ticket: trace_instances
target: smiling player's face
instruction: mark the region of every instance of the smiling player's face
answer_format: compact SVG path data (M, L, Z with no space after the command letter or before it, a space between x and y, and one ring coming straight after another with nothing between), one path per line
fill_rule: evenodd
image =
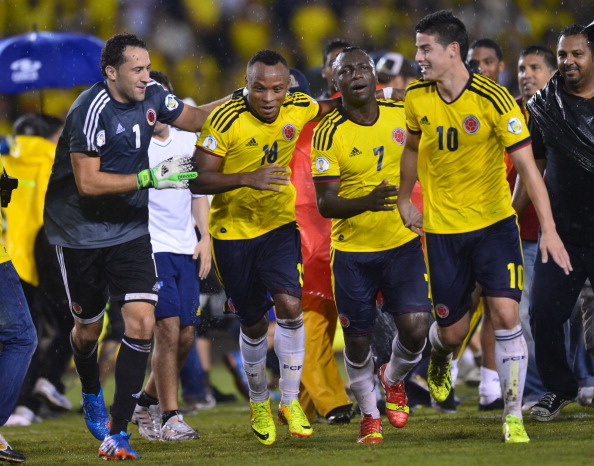
M425 80L429 80L438 81L452 66L455 60L459 60L459 55L454 54L453 46L454 42L446 47L442 46L436 39L435 35L417 33L416 38L416 45L417 51L415 57L415 61L419 64L423 76Z
M150 80L149 72L150 66L149 52L144 48L127 46L123 53L125 60L117 69L113 67L107 67L106 70L108 78L111 82L110 90L114 98L118 101L125 103L140 102L145 99L146 86Z
M255 113L258 118L267 123L271 123L275 121L279 113L289 87L290 78L288 68L281 63L274 65L267 65L257 61L248 68L246 78L246 87L248 91L247 97L251 110Z

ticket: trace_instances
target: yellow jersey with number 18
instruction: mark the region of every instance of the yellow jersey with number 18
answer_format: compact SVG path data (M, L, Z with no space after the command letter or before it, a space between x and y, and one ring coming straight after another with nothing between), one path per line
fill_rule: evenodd
M532 142L522 112L513 98L506 89L487 78L477 74L471 74L463 93L453 102L447 103L440 96L435 82L418 80L410 84L406 91L405 106L408 130L412 133L421 133L418 155L418 177L422 188L424 208L424 230L431 233L461 233L477 230L493 224L516 213L511 206L511 194L506 178L506 167L504 159L504 148L510 153Z
M366 196L386 178L390 185L400 185L400 160L406 136L403 104L385 100L378 100L379 112L377 120L371 125L361 125L349 120L342 109L335 110L327 115L315 129L312 145L312 172L314 183L340 182L338 196L350 199ZM404 226L397 210L375 212L367 211L346 219L332 219L331 245L334 249L350 252L377 252L397 247L418 236Z
M246 97L237 97L216 108L209 116L197 141L196 146L213 155L222 157L220 172L225 174L245 172L252 172L266 164L275 164L288 168L300 132L305 124L317 116L320 107L315 100L303 93L293 93L286 97L276 120L272 123L265 123L252 114ZM295 188L290 184L286 186L279 186L280 192L258 190L246 187L223 193L214 195L210 210L209 231L214 238L225 240L252 239L288 223L295 221Z

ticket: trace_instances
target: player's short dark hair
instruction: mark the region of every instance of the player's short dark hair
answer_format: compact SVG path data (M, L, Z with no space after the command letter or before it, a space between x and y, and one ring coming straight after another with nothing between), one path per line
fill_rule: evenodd
M288 69L289 67L287 62L283 56L279 53L275 51L271 50L260 50L253 55L249 61L247 66L250 67L254 64L260 62L266 65L271 66L281 63Z
M470 46L470 50L477 48L489 48L494 50L496 54L497 58L499 62L503 61L503 53L501 48L498 43L493 40L489 38L483 38L474 41Z
M150 70L149 74L151 79L152 79L165 87L169 92L173 93L173 87L171 83L166 74L160 71L154 70Z
M540 45L532 45L525 48L521 51L519 55L519 60L529 55L537 55L542 57L545 64L550 71L557 69L557 63L555 55L550 49L544 46Z
M416 32L435 36L435 40L444 48L453 42L457 42L460 47L460 53L462 61L466 61L466 57L468 52L468 34L464 23L453 15L452 11L448 10L442 10L425 16L415 27Z
M344 39L339 38L337 39L332 39L331 41L327 42L323 49L323 66L327 66L327 58L328 54L334 50L340 49L344 49L351 46L351 43Z
M106 76L105 70L107 66L112 66L117 69L125 62L124 51L128 46L142 48L148 50L147 46L143 40L132 34L125 33L115 35L106 41L101 53L100 65L102 74Z

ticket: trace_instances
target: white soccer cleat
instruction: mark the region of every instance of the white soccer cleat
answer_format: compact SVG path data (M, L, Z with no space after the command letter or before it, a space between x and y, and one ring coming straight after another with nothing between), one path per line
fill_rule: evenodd
M161 431L161 416L159 403L148 407L148 408L137 404L132 417L132 422L138 425L139 433L141 437L147 440L159 440Z

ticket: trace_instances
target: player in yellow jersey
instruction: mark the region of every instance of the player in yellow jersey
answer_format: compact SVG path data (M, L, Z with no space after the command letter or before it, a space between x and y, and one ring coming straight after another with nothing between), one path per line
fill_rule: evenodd
M248 378L253 432L261 443L270 446L276 439L276 428L272 419L266 377L266 334L268 327L267 310L274 304L276 313L275 350L279 359L281 376L280 382L281 398L278 417L282 423L288 423L290 434L297 436L311 436L312 429L297 400L303 363L304 339L301 302L302 265L299 230L295 221L295 189L290 183L288 165L300 132L305 123L319 117L332 108L330 103L316 101L302 93L287 94L290 82L288 66L284 58L275 51L266 50L256 53L247 65L245 95L240 95L214 110L199 136L195 157L201 175L191 187L193 192L214 194L209 224L216 268L227 295L227 307L238 316L241 324L240 347Z
M409 410L403 378L420 361L429 326L431 306L425 276L426 272L420 238L403 225L395 205L398 192L400 157L405 140L405 121L403 103L375 99L377 78L372 59L360 48L348 47L338 54L333 65L333 79L342 96L342 105L325 117L313 133L312 168L319 212L325 217L332 218L331 255L334 294L345 339L345 364L351 387L362 413L358 443L378 443L383 441L380 414L377 407L373 381L374 367L371 348L373 326L376 315L376 302L379 291L384 295L383 311L392 314L399 332L393 339L391 360L380 368L379 378L386 391L386 413L391 424L399 428L404 427L408 419Z
M37 345L37 335L22 288L19 277L4 246L1 229L0 232L0 375L0 426L4 425L16 405L20 390L32 356ZM15 178L9 178L4 169L0 155L0 203L3 208L8 205L15 182ZM17 462L25 462L25 456L11 447L0 433L0 461Z
M438 402L445 399L450 391L450 364L452 351L462 340L468 331L470 296L476 281L482 286L489 306L496 338L495 357L505 403L503 415L503 440L508 443L529 442L521 416L521 401L526 369L527 351L518 316L518 303L523 283L523 266L517 223L506 178L503 149L507 149L526 186L540 219L541 233L540 248L544 262L550 257L567 273L572 269L569 258L556 230L546 189L533 159L530 138L520 110L507 90L485 77L470 73L463 64L469 47L465 25L446 10L423 17L416 27L416 60L422 68L423 78L407 87L405 103L408 132L401 162L401 181L398 207L405 225L415 231L425 228L430 285L437 322L431 328L429 334L432 347L428 376L429 389ZM409 202L417 174L423 190L424 216Z

